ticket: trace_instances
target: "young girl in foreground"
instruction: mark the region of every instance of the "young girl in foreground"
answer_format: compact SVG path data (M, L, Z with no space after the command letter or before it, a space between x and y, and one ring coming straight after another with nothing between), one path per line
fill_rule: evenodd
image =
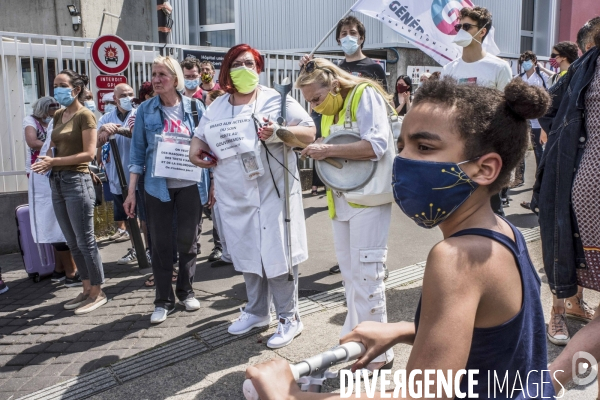
M507 373L508 383L502 392L496 387L495 398L543 398L552 398L554 393L548 369L544 318L540 300L540 280L530 260L523 236L509 222L492 213L489 198L507 184L511 172L523 158L528 144L527 120L543 115L551 100L545 91L516 79L507 85L504 93L488 88L455 84L453 80L426 82L417 93L410 111L404 119L399 145L402 151L394 162L394 196L401 209L421 227L432 228L439 225L445 238L429 252L423 283L422 296L413 322L383 323L366 322L359 325L340 342L359 341L367 348L366 354L352 366L352 370L363 368L377 355L400 343L413 345L406 369L406 377L413 370L478 370L474 391L481 398L494 397L493 387L488 394L488 370L494 383L494 371L501 383ZM338 399L340 394L301 393L294 381L287 362L279 359L248 368L246 374L252 381L262 399ZM462 377L460 391L467 394L467 377ZM523 387L511 393L515 379L517 388ZM435 383L429 390L436 394ZM424 380L420 373L415 379Z

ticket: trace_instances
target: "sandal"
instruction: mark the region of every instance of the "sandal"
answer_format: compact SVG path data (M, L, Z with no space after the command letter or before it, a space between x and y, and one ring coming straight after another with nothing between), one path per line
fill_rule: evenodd
M148 287L154 287L155 285L154 279L154 275L150 275L150 276L144 283L145 286Z
M526 202L524 201L520 203L521 206L526 209L531 210L530 202Z

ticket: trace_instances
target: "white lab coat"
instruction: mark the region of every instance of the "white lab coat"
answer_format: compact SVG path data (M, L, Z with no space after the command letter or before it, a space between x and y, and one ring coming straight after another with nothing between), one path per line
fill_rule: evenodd
M30 222L32 235L35 243L54 243L67 242L57 221L53 207L52 198L52 192L50 186L49 177L31 171L28 183L28 198L30 209ZM49 122L47 138L40 152L40 156L45 156L50 146L51 140L51 134L53 127L53 122Z
M263 277L263 267L268 279L288 273L288 254L285 237L284 168L278 163L283 163L283 143L267 145L273 157L269 156L269 162L264 146L260 145L260 154L264 170L264 174L256 179L246 180L238 156L220 160L213 171L216 197L222 226L222 235L227 238L227 245L236 270L240 272L257 274ZM288 169L298 180L289 175L292 248L292 265L296 265L308 259L308 253L302 195L296 156L288 147ZM274 120L280 115L280 94L274 90L262 86L256 104L235 107L233 112L237 117L242 113L255 113L256 117L268 116ZM229 102L229 95L224 95L211 104L205 113L194 135L206 143L205 129L209 122L231 118L233 108ZM295 100L288 96L287 103L287 117L289 125L315 126L313 121L305 110ZM279 198L273 182L276 182L280 197Z

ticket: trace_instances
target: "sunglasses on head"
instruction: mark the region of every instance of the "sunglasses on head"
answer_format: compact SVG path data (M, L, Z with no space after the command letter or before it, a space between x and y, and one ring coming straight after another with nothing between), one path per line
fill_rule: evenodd
M311 73L316 69L322 70L326 72L327 73L332 73L329 69L321 67L320 67L313 61L309 61L309 62L303 65L300 70L301 72L304 71L307 73Z
M552 58L556 58L557 57L561 55L557 53L551 53L550 57Z
M473 27L477 27L477 25L468 23L464 23L460 24L461 23L454 25L454 28L456 32L458 32L462 29L466 31L468 31Z

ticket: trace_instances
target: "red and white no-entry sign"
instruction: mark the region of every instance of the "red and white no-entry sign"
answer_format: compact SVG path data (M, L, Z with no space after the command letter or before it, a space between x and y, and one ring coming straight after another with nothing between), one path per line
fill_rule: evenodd
M104 35L95 40L91 48L91 57L94 64L99 70L107 74L118 74L122 72L128 67L130 60L130 52L125 42L120 37L113 35Z

